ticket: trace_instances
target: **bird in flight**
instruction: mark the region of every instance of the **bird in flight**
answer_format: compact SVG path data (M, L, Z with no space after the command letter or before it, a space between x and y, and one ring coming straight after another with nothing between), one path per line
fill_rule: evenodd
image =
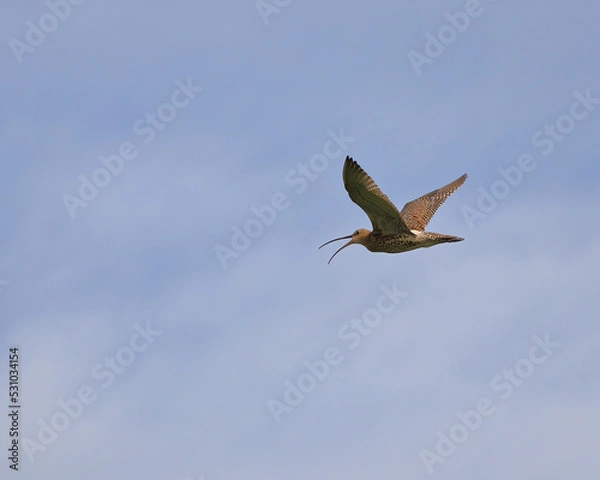
M369 175L351 157L346 156L342 174L344 185L352 201L362 208L369 218L372 224L373 230L361 229L356 230L353 234L333 239L320 246L319 249L332 242L345 239L350 239L347 243L338 249L329 259L328 264L343 249L352 244L358 244L362 245L372 252L400 253L415 249L428 247L442 243L463 241L460 237L424 231L426 226L437 210L451 194L463 184L467 177L466 173L446 186L442 187L409 202L399 211L386 195L382 192Z

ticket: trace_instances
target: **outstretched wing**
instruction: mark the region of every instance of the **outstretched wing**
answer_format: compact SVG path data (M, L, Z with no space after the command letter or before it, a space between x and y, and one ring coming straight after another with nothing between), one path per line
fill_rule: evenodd
M451 194L461 186L467 178L467 174L465 174L447 185L422 196L406 204L400 213L405 223L410 229L415 230L423 231L430 220L437 210Z
M374 233L413 234L403 220L398 210L386 195L382 193L379 188L372 179L352 158L347 156L345 162L343 170L343 179L344 185L352 201L362 208L369 218L372 224Z

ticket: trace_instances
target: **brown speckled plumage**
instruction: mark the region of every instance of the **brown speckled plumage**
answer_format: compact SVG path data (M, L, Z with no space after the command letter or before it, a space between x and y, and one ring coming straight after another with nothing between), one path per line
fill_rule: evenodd
M363 209L372 223L373 231L358 229L351 235L337 238L323 244L320 248L334 241L348 238L351 240L335 252L330 259L328 264L337 253L350 244L356 243L365 246L369 251L376 252L398 253L420 248L426 248L440 243L455 242L464 240L460 237L423 231L437 210L451 194L459 188L467 178L467 173L449 184L409 202L399 211L386 195L379 188L368 174L350 157L346 157L342 174L344 185L352 201Z

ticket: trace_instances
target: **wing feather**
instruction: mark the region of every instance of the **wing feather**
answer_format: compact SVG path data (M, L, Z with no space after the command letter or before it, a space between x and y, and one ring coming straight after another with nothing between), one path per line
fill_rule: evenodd
M343 170L343 179L344 185L352 201L362 208L369 218L372 224L374 233L387 233L412 235L412 233L404 221L399 211L387 196L381 192L379 188L372 179L352 158L347 156L345 162Z
M423 231L437 210L451 194L461 186L467 178L467 173L447 185L422 196L406 204L400 213L406 225L412 230L416 230Z

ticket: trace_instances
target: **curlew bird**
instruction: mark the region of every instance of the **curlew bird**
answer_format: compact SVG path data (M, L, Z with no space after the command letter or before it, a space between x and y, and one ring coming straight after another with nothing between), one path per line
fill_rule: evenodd
M353 234L333 239L320 246L319 249L332 242L345 239L350 239L347 243L338 249L329 259L328 264L343 249L352 244L359 244L364 246L372 252L400 253L419 248L424 248L443 243L463 241L460 237L423 231L437 210L451 194L461 186L467 178L467 173L447 185L409 202L399 211L386 195L382 192L369 175L352 158L347 156L344 165L342 174L344 185L352 201L363 209L372 223L373 231L365 229L358 229Z

